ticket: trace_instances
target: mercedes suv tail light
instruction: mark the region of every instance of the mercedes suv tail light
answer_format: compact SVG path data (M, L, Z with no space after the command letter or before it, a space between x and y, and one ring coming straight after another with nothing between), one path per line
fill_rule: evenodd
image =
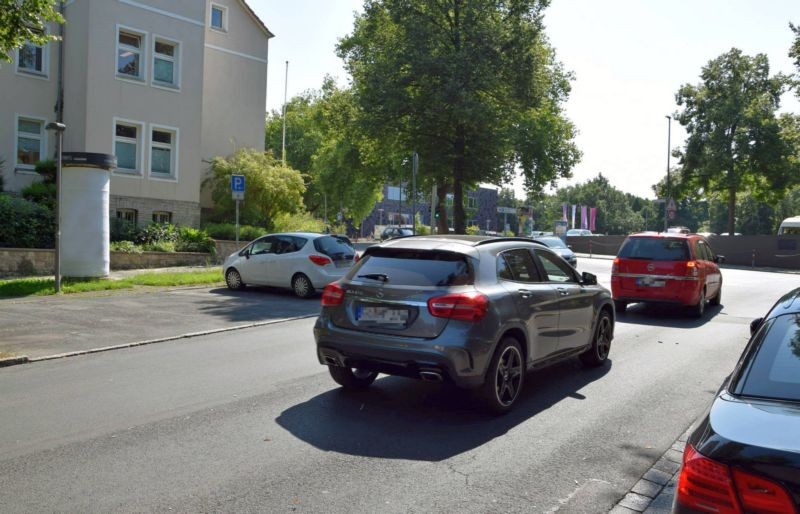
M480 320L485 316L488 309L488 298L483 294L476 292L470 292L466 293L456 293L432 298L428 300L428 309L431 314L436 317L475 322Z
M344 299L345 291L338 283L334 282L334 283L329 284L324 288L321 299L321 303L322 307L334 307L340 305Z

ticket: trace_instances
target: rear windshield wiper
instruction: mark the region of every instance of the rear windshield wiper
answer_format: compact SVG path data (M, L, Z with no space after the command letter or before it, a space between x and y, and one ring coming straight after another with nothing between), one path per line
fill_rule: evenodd
M358 275L357 278L364 278L373 280L377 280L382 282L386 282L390 281L388 275L381 273L372 273L368 274Z

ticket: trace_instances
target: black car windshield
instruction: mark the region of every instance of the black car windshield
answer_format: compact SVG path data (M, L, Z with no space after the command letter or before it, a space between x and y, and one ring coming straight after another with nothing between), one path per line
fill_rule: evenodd
M767 331L742 380L740 393L746 396L753 396L781 400L800 401L800 314L788 314L777 317L766 329Z
M386 277L384 281L389 285L414 286L445 286L468 285L473 283L472 271L466 256L457 253L436 251L404 250L390 249L388 248L370 252L352 272L349 279L360 280L356 277Z
M541 242L547 246L551 248L568 248L561 239L557 237L551 237L541 238L542 237L535 239Z
M649 237L632 237L627 239L621 248L618 254L618 258L664 261L685 261L690 260L688 246L686 240L677 238Z
M337 236L323 236L314 240L314 246L317 252L321 253L335 260L346 258L351 258L354 254L354 249Z

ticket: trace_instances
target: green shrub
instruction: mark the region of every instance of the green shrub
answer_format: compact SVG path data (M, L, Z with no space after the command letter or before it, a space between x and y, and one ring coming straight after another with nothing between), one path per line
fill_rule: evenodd
M320 220L315 218L308 212L302 212L294 214L283 213L275 216L273 220L273 230L276 232L315 232L319 233L323 231L325 227L324 223Z
M45 160L40 160L35 163L35 171L43 177L45 183L54 184L56 181L57 165L56 161L49 159Z
M55 235L55 217L51 209L24 199L13 197L7 194L0 194L0 223L0 247L35 248L53 248Z
M52 210L55 208L56 196L56 184L49 182L35 182L22 189L21 194L23 198L29 201L46 206Z
M170 241L156 241L158 242L147 243L141 245L142 250L152 252L160 252L171 253L176 251L176 246L174 242Z
M227 223L210 223L203 225L203 230L205 230L211 238L223 240L235 240L236 236L235 228L235 224ZM253 240L267 233L265 229L260 227L247 225L240 225L240 240L248 241Z
M146 245L158 243L173 243L173 247L179 236L177 227L168 223L160 223L152 222L147 226L139 230L135 238L136 244Z
M121 218L112 218L110 224L110 239L112 242L119 241L128 241L133 242L136 238L138 231L135 223Z
M200 230L189 227L180 227L178 240L175 245L177 251L190 252L202 252L209 253L214 257L216 254L216 245L214 241L205 230Z
M471 235L476 235L479 233L480 229L477 225L471 225L466 227L466 234Z
M131 254L141 254L143 250L140 246L135 245L132 241L117 241L110 244L110 250L113 251Z

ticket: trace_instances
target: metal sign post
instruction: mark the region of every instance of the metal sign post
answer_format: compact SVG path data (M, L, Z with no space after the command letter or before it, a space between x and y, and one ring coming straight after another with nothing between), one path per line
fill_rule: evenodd
M418 169L418 165L419 157L417 152L413 152L412 157L412 234L416 236L416 197L417 193L416 186L416 177Z
M245 190L245 176L241 175L231 175L231 185L232 197L236 205L236 217L235 221L236 225L236 243L238 248L239 240L239 234L240 230L239 223L239 205L240 201L244 200Z

